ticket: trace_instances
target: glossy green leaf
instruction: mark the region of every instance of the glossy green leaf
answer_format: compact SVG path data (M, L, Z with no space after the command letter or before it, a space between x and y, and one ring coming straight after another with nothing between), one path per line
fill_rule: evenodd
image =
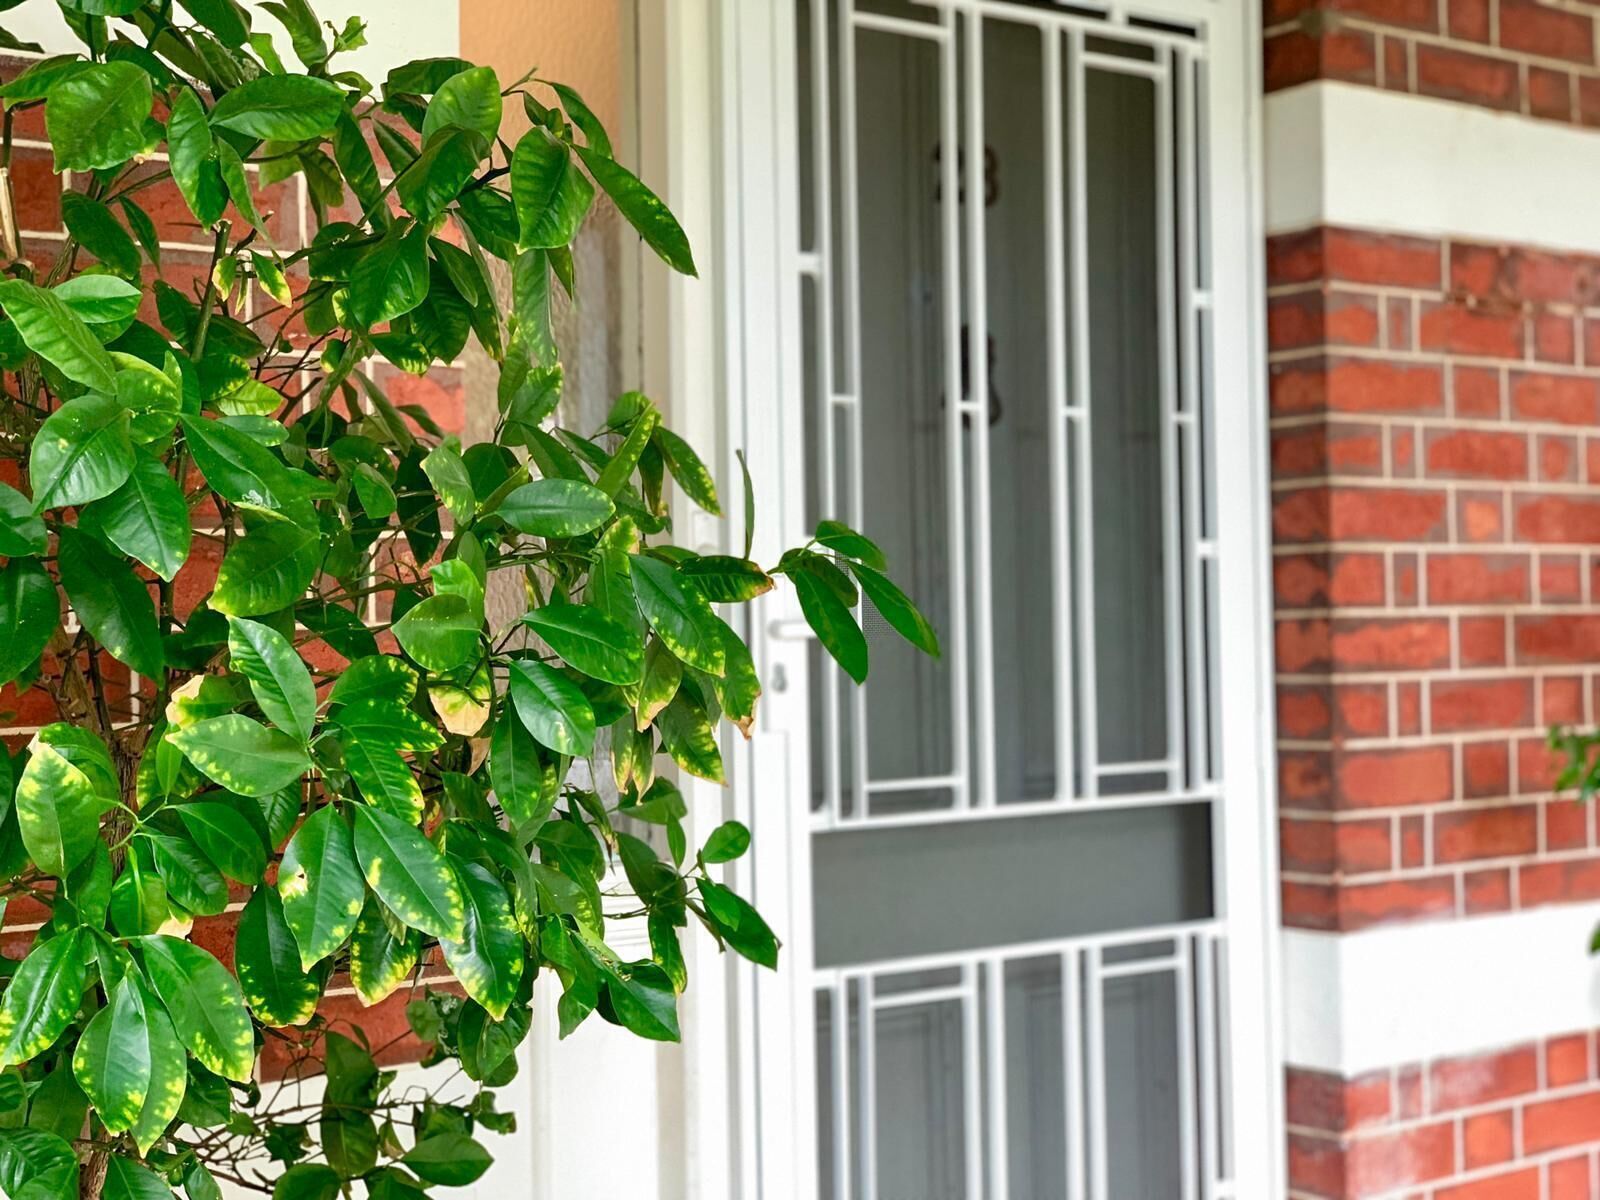
M109 552L97 541L68 527L59 531L58 564L62 585L77 617L101 645L116 658L147 678L160 678L166 664L154 602L149 588L124 561Z
M710 603L745 603L772 589L776 582L759 565L747 559L720 555L709 555L688 559L678 570Z
M350 828L332 805L323 805L310 815L286 846L278 876L278 888L286 921L299 949L301 968L309 973L313 966L338 949L350 937L363 906L366 889L356 857Z
M724 781L724 769L715 731L705 711L686 694L682 690L657 719L663 748L678 766L691 774L720 783Z
M36 661L60 623L61 603L55 584L43 566L32 560L13 557L0 571L0 684L14 680Z
M749 847L751 839L750 830L738 821L727 821L713 830L700 854L701 860L707 863L722 863L735 860L743 855Z
M544 819L548 815L556 800L557 790L553 785L553 774L540 751L539 746L522 721L510 711L504 711L498 718L492 735L489 767L496 798L515 827L519 828Z
M654 437L654 443L661 453L667 468L675 481L700 508L715 515L722 514L714 481L707 467L688 443L666 428L657 428Z
M593 186L574 161L568 146L543 128L535 127L520 139L515 149L511 165L512 195L520 227L520 245L524 248L562 247L571 243L593 199Z
M516 995L524 968L524 943L504 887L477 863L464 862L457 865L457 874L465 902L464 935L459 939L441 938L441 947L451 971L469 995L499 1021Z
M145 1012L138 995L139 984L132 976L126 977L112 990L108 1003L89 1021L74 1051L71 1067L82 1089L94 1105L99 1120L114 1134L131 1128L144 1108L152 1075L152 1046L147 1030Z
M67 191L61 197L62 217L68 231L84 250L115 273L129 279L137 279L142 265L140 252L132 236L106 205L77 191Z
M242 993L257 1019L269 1026L296 1026L305 1024L314 1015L322 990L318 973L303 968L296 940L287 923L279 893L271 887L258 887L240 915L235 944L235 965Z
M145 124L154 103L150 76L135 64L120 61L92 65L52 84L45 108L46 131L54 153L56 170L87 171L118 166L145 149L147 135Z
M451 202L463 196L463 189L472 178L490 146L479 132L462 128L445 128L436 132L423 152L400 172L395 189L406 209L425 224L431 224ZM499 194L485 187L466 193L466 197L477 197L480 204Z
M611 518L615 509L610 497L593 485L569 479L540 479L520 486L504 497L496 513L517 531L535 536L564 538L577 536L594 530Z
M63 281L49 291L89 325L119 325L130 320L137 314L143 295L142 290L126 280L107 274L79 275Z
M34 945L10 979L0 1000L0 1070L13 1063L27 1062L51 1045L67 1028L79 1008L87 981L88 961L88 934L77 928Z
M402 648L419 664L429 671L450 671L464 665L478 653L482 634L483 614L468 600L460 595L442 594L427 598L408 611L392 629Z
M841 667L858 683L864 682L868 673L868 649L866 640L850 609L835 591L809 570L795 570L792 576L803 615L823 646Z
M582 757L592 750L595 731L595 718L591 705L574 683L555 669L538 661L520 660L512 663L510 673L510 695L520 720L535 740L560 754Z
M210 226L218 220L226 207L227 195L218 165L214 141L203 107L194 93L186 87L180 89L168 120L168 147L173 177L190 210L201 225Z
M704 596L687 585L676 569L661 560L642 555L634 555L629 559L639 608L661 641L684 663L714 676L723 674L726 658L715 616Z
M643 663L643 654L638 635L592 606L556 603L536 608L524 614L522 619L569 665L590 677L618 684L630 684L639 682Z
M368 885L399 918L409 926L436 937L460 940L465 928L465 901L455 874L439 850L413 826L387 812L363 805L353 805L355 851Z
M227 882L214 862L188 837L158 833L147 829L140 831L139 838L150 847L152 861L166 891L176 906L195 916L216 916L226 909L229 897Z
M188 1074L186 1055L169 1016L160 1002L141 984L136 991L136 999L144 1018L144 1033L148 1043L151 1073L144 1104L130 1131L141 1154L147 1154L177 1116L186 1092Z
M210 1071L239 1083L249 1079L255 1063L255 1040L247 1008L237 983L227 969L207 950L173 936L157 934L139 939L135 944L141 956L145 974L170 1015L177 1034L189 1051Z
M697 271L687 237L668 207L633 174L610 157L608 150L592 145L576 149L577 153L593 177L613 200L618 209L650 247L673 269L685 275L696 276Z
M727 887L703 878L697 884L710 923L727 944L750 961L776 970L779 948L779 942L771 929L750 904Z
M0 555L12 558L39 556L47 551L47 535L43 519L35 514L31 502L14 488L0 482Z
M435 448L422 462L422 467L438 494L457 522L468 523L474 515L476 503L471 477L460 455L448 442Z
M407 227L398 224L360 260L350 278L349 312L352 320L365 328L391 320L416 308L427 294L429 281L426 230L420 226Z
M278 611L300 600L311 583L324 554L319 533L286 521L265 521L230 546L221 563L211 604L217 611L233 616L251 616Z
M372 1006L394 992L412 972L420 956L421 939L416 930L407 930L404 936L397 936L382 913L379 900L369 896L353 932L350 949L350 981L364 1004Z
M310 761L303 747L295 739L281 731L268 728L242 714L231 714L208 719L171 732L169 736L194 766L220 786L241 796L260 796L275 792L300 779L310 768Z
M294 141L330 135L344 106L344 91L331 81L304 75L265 75L241 85L224 95L211 110L209 123L253 137L278 141Z
M117 491L129 477L135 465L135 454L129 434L129 413L116 401L105 396L87 395L67 402L42 424L32 446L29 469L35 490L35 511L87 503Z
M456 126L475 131L488 141L498 135L502 114L502 102L499 82L493 69L488 67L475 67L455 74L439 86L427 108L421 132L425 144L438 130Z
M116 492L94 503L93 517L103 535L126 554L137 559L165 580L171 581L189 556L192 534L188 506L181 489L159 460L148 456L139 456L127 481Z
M230 618L228 643L231 667L248 680L256 702L271 722L303 743L310 743L317 711L316 691L309 672L290 640L270 626L236 616Z
M337 679L329 697L330 704L350 703L367 698L387 700L394 704L408 705L417 692L417 677L415 671L401 659L385 655L373 655L355 660Z
M174 810L190 837L211 862L230 878L242 883L252 884L260 881L266 866L266 851L261 839L239 810L225 803L198 799L174 806Z
M109 354L82 319L62 298L24 281L12 279L0 283L0 304L29 349L54 366L68 378L98 392L111 393L115 391L114 366ZM36 497L45 491L35 470L32 474ZM74 441L69 428L56 435Z
M938 657L940 653L939 639L933 627L900 588L881 572L861 563L851 563L850 567L868 601L884 620L910 643L931 656Z
M129 1158L114 1155L109 1159L103 1190L101 1194L102 1200L173 1200L173 1194L162 1178L148 1167Z
M82 862L97 842L100 817L111 807L117 793L106 785L100 774L73 760L71 747L57 746L51 739L58 726L48 726L30 743L30 755L17 784L14 801L23 841L34 862L46 873L60 877Z
M182 423L188 447L209 486L229 501L274 509L285 509L296 495L294 482L285 465L268 450L241 431L222 421L186 415Z
M473 1139L461 1133L443 1132L423 1139L400 1159L420 1178L432 1184L454 1188L467 1186L481 1177L492 1163L492 1158L486 1149Z
M676 1008L676 994L669 977L653 962L615 964L604 969L604 981L611 1007L619 1023L637 1035L651 1040L676 1042L680 1038Z
M404 754L425 754L438 748L444 741L436 729L413 711L384 698L365 698L342 705L332 719L340 733L347 768L365 798L413 824L422 817L424 802L422 790Z

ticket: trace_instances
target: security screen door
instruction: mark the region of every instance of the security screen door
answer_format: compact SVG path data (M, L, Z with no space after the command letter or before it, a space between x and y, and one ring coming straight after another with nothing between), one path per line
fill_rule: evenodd
M1208 55L1204 22L1024 0L795 0L796 287L799 295L807 523L833 517L870 533L943 637L942 660L918 657L867 612L871 680L858 690L812 645L808 744L817 1193L829 1200L1213 1200L1234 1196L1226 1026L1229 930L1219 902L1219 609L1208 194Z

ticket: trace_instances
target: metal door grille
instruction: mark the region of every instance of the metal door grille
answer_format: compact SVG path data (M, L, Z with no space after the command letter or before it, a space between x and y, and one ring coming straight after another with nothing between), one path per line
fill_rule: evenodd
M938 270L921 295L937 345L919 362L908 352L937 439L918 484L938 551L934 573L948 668L942 676L904 676L890 701L936 729L931 771L878 761L871 726L885 714L877 665L866 689L848 688L815 651L812 825L818 835L988 818L1215 802L1221 795L1216 686L1217 564L1212 493L1210 289L1206 241L1206 48L1204 27L1141 14L1137 7L1016 0L796 0L802 193L796 266L804 331L811 516L840 519L873 535L889 517L866 502L878 457L865 415L872 399L862 347L878 314L863 299L863 202L862 119L898 120L863 92L863 47L898 47L916 59L929 129L907 123L907 136L932 136L926 237ZM1207 920L819 969L815 972L822 1195L834 1200L993 1200L1039 1196L1072 1200L1225 1200L1232 1195L1225 1058L1225 922ZM1044 454L1048 591L1049 767L1036 784L1002 783L1008 714L997 704L996 463L991 338L1004 331L992 316L988 202L995 188L986 117L986 39L1019 35L1038 40L1038 248L1042 263ZM1096 423L1108 398L1097 372L1095 245L1092 105L1123 82L1148 92L1153 298L1147 344L1154 409L1156 523L1151 552L1159 555L1159 746L1147 753L1117 752L1098 722L1110 674L1129 661L1107 637L1097 571L1112 555L1097 539ZM877 1062L900 1020L914 1022L925 1054L911 1066L930 1122L954 1122L911 1194L879 1179L884 1103ZM1160 1045L1171 1109L1141 1116L1171 1133L1162 1152L1129 1162L1112 1125L1150 1097L1120 1094L1113 1065ZM1056 1096L1064 1119L1056 1142L1017 1134L1016 1090L1026 1083ZM1048 1065L1018 1063L1016 1012L1040 1013L1059 1047ZM1017 1145L1043 1147L1039 1163L1019 1159Z

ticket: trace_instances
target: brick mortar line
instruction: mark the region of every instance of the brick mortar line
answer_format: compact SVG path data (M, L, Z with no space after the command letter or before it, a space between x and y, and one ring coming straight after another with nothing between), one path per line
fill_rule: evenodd
M1548 56L1504 46L1499 39L1497 29L1493 40L1486 43L1452 36L1447 32L1379 23L1361 14L1330 13L1315 9L1309 10L1337 20L1328 24L1328 31L1351 29L1381 37L1403 39L1414 46L1427 45L1436 48L1475 55L1522 67L1537 67L1578 75L1600 76L1600 29L1596 29L1596 14L1570 9L1551 10L1589 19L1592 30L1592 46L1596 51L1596 61L1585 63L1571 59ZM1402 95L1410 95L1478 108L1493 107L1471 101L1437 96L1408 88L1404 90L1321 75L1304 82L1333 82L1372 87ZM1298 18L1263 29L1263 42L1295 32L1320 39L1320 33L1308 32ZM1564 123L1587 129L1591 128L1570 116ZM1375 72L1382 67L1381 53L1376 53L1374 63ZM1494 109L1502 112L1532 115L1524 110ZM1266 92L1271 95L1285 87Z

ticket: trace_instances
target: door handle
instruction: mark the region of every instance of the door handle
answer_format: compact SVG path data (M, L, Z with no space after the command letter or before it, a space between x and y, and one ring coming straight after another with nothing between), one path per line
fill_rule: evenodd
M806 641L815 639L816 635L807 622L802 618L775 619L767 625L768 636L777 640L792 641Z

